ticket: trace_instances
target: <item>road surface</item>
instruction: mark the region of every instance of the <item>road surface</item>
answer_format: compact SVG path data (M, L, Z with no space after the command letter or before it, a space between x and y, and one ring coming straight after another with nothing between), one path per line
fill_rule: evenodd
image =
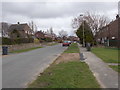
M18 54L9 55L5 56L2 57L2 71L3 69L2 74L2 88L25 88L29 82L30 82L35 79L40 72L41 72L51 63L66 49L66 47L62 47L62 45L58 44L60 45L49 46L42 48L34 50L31 51Z

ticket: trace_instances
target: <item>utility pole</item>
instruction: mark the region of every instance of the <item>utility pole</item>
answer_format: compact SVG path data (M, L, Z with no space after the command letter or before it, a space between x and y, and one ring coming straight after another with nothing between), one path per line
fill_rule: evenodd
M85 36L84 33L84 17L83 16L85 15L81 14L80 15L82 18L83 30L83 47L85 47L85 43L84 36Z
M85 47L85 44L84 35L85 37L84 32L84 19L83 21L83 47Z

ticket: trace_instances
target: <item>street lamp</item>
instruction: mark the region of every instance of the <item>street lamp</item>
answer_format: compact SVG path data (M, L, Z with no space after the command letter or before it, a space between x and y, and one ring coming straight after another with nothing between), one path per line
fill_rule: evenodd
M84 32L84 18L82 18L83 24L83 47L85 47L85 44L84 35L85 37ZM79 15L82 17L85 15L81 14Z

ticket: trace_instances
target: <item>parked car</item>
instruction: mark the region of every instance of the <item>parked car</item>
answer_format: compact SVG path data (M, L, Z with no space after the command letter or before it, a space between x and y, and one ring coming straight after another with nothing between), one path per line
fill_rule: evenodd
M69 41L67 42L70 44L73 42Z
M63 41L62 46L69 46L70 45L69 41Z

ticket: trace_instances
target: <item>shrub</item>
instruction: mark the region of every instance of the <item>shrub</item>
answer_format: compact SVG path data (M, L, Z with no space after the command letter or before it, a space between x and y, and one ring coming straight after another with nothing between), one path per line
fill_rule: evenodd
M34 41L34 43L39 43L40 42L39 39L35 38Z
M2 37L2 44L5 45L11 45L12 44L12 40L10 38Z
M47 42L52 42L52 38L46 37L45 40Z
M34 39L32 38L19 38L13 39L2 37L2 44L5 45L20 44L25 43L33 43L34 41Z

